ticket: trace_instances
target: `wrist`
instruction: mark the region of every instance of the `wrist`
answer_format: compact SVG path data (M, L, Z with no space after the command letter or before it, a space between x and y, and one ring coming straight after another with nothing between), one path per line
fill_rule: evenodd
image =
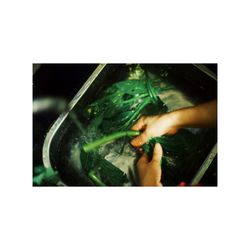
M182 128L183 126L183 121L181 112L180 111L182 110L175 110L177 111L172 111L163 115L167 125L168 125L168 129L169 127L177 130Z
M183 114L182 115L183 110L175 110L177 111L173 111L172 113L174 125L176 129L180 129L183 128L184 125Z

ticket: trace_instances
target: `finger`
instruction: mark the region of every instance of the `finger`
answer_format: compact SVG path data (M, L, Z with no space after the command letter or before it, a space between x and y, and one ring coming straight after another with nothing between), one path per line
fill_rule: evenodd
M141 116L139 120L131 127L131 130L140 130L144 128L146 124L145 123L145 116Z
M160 143L156 143L154 147L153 156L151 162L152 163L157 164L155 165L159 165L161 164L161 160L163 153L162 147L161 147Z
M147 155L145 152L140 158L137 163L138 166L142 166L146 164L148 164L149 160Z
M140 147L147 142L150 137L148 135L146 131L140 134L140 135L136 137L131 140L131 144L135 147Z

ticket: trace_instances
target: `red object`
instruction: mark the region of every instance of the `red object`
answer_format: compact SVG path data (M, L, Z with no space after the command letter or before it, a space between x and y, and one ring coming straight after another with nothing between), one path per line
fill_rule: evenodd
M187 183L183 181L181 182L180 182L178 186L187 186Z
M183 186L181 187L186 186L187 186L189 185L185 182L183 181L179 183L178 186ZM198 185L194 185L197 186L203 186L203 184L201 183L196 184Z

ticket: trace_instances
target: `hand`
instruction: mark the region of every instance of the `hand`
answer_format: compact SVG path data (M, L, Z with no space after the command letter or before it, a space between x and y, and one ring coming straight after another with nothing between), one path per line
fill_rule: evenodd
M170 112L172 113L167 113L162 115L148 116L143 116L133 125L131 129L134 130L142 130L143 132L138 136L134 138L131 142L132 145L136 147L140 147L141 146L149 140L150 138L164 135L165 134L172 135L178 132L178 125L177 127L178 121L175 112Z
M163 154L161 145L158 143L156 143L154 148L152 160L149 162L147 155L145 154L140 158L137 164L137 168L139 179L140 185L143 186L162 186L161 181L160 183L161 177L161 162L162 154Z
M164 134L172 135L176 133L180 128L189 127L213 127L217 125L217 102L218 101L214 100L209 102L198 105L193 107L185 108L170 112L162 115L148 116L142 116L134 125L131 129L143 131L142 133L131 141L131 144L136 147L140 147L145 143L152 137L160 136Z

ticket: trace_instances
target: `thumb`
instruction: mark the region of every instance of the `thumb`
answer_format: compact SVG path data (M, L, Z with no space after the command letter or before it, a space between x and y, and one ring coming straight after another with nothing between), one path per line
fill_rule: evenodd
M140 147L148 141L149 137L146 132L146 131L140 134L140 135L136 137L131 140L131 144L135 147Z
M163 151L160 143L156 143L154 147L153 155L152 158L151 163L153 163L157 165L160 165L161 164L161 160L163 153Z
M148 164L149 160L148 161L148 157L146 153L144 153L139 160L138 159L137 165L142 166L143 164L143 166L147 164Z

